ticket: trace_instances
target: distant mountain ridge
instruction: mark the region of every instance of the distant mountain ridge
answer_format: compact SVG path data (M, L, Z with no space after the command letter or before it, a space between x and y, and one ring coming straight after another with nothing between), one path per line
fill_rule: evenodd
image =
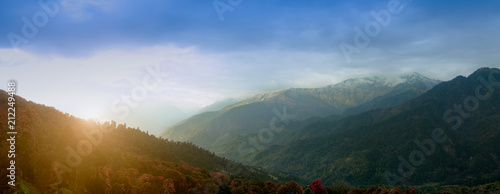
M431 79L416 73L397 76L377 76L349 79L334 85L318 88L293 88L259 94L237 103L227 106L220 110L198 114L172 127L162 135L165 137L182 141L190 141L226 157L233 159L235 154L227 153L227 147L234 147L240 138L235 137L256 134L260 130L269 126L270 120L277 115L273 110L286 111L294 116L290 121L299 121L317 117L323 117L334 115L354 114L377 108L390 107L416 97L430 89L441 81Z
M313 96L321 99L338 109L343 110L350 105L355 105L355 102L348 102L344 104L339 104L346 101L336 100L336 96L346 95L338 92L345 92L364 91L370 88L388 90L393 93L400 93L414 87L423 87L429 89L441 82L440 80L430 79L418 73L412 73L410 74L405 74L398 76L376 76L357 78L353 78L345 80L339 83L318 88L293 88L285 89L274 92L264 93L258 94L250 98L224 108L229 109L239 106L259 102L271 101L282 95L286 94L309 93ZM372 96L367 96L366 98L370 98Z

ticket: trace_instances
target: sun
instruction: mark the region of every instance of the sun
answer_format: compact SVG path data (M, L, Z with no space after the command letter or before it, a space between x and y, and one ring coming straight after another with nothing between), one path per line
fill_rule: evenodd
M87 108L82 108L79 112L74 115L76 116L85 119L96 119L100 118L101 114L101 111L95 108L89 107Z

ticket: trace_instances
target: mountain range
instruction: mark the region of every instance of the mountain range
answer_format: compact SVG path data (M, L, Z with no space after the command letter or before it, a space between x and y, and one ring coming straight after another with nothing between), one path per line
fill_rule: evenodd
M307 89L287 89L269 93L260 94L217 111L201 113L169 129L163 136L174 139L188 141L212 151L219 155L271 171L288 173L308 181L319 177L327 184L343 180L355 185L385 184L392 185L416 185L428 183L474 185L499 180L500 163L498 159L500 153L497 148L500 144L500 134L499 89L494 89L500 84L495 80L500 80L500 70L495 68L481 68L467 77L459 76L452 80L444 82L428 78L417 73L394 77L385 77L379 76L351 79L327 87ZM431 142L433 134L444 134L446 140Z
M349 79L334 85L318 88L293 88L267 93L259 94L237 103L225 107L217 111L205 112L194 116L172 127L163 134L164 137L180 141L189 141L206 148L222 156L241 161L242 157L237 148L242 142L251 141L255 144L263 144L257 137L263 129L271 128L275 125L287 125L285 131L268 143L264 144L271 144L287 140L280 137L292 130L314 120L325 117L332 119L337 119L356 114L373 109L390 107L401 103L418 96L430 89L441 81L428 78L417 73L398 76L377 76ZM255 146L260 149L263 145ZM270 122L274 122L272 127Z
M440 183L466 185L471 185L499 180L500 164L498 159L500 142L500 81L500 69L482 68L467 77L460 76L450 81L439 84L427 92L418 97L391 108L377 109L333 121L326 119L307 125L295 131L285 138L294 139L286 144L274 145L257 153L251 164L270 170L287 172L298 175L307 180L313 177L320 177L327 182L338 180L344 180L354 184L377 184L382 183L404 185L417 185L427 183ZM442 139L435 138L436 133Z
M438 193L449 191L457 193L498 193L500 189L500 87L500 68L481 68L466 77L460 76L444 82L428 78L417 73L398 76L376 76L352 79L321 88L293 88L262 94L222 107L233 100L219 103L173 127L162 138L114 121L102 122L80 119L51 107L35 103L0 90L0 120L8 121L11 104L15 109L15 163L16 187L0 186L1 193L253 193L286 193L292 191L300 193L362 193L366 192L405 193L423 192ZM0 159L0 166L11 166L9 149L3 149ZM2 141L2 147L13 149L11 141ZM0 174L6 183L9 171L3 170ZM8 125L2 122L1 131L8 131ZM11 134L3 133L2 138L13 139Z

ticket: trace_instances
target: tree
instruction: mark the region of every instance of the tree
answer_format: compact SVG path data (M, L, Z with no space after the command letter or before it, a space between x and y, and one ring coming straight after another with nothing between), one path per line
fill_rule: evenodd
M165 174L167 178L171 178L173 180L175 187L175 193L179 193L180 194L189 192L188 191L188 185L185 176L176 170L171 169L167 169L165 172Z
M172 179L169 178L165 179L165 180L163 184L164 194L173 194L175 191L174 181Z
M276 193L276 192L278 188L277 184L276 186L272 181L267 181L266 183L265 181L265 186L267 191L270 193Z
M326 192L324 188L321 183L321 180L319 179L315 180L314 180L310 186L309 184L309 188L315 193L313 194L325 194Z
M302 194L303 192L303 191L300 185L297 183L293 181L291 181L286 184L282 186L278 189L276 193L279 194Z

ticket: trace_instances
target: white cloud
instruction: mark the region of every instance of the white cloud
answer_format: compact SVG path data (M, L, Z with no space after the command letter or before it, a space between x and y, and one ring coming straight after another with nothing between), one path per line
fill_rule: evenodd
M94 55L84 58L70 58L58 56L41 56L22 51L16 54L13 50L7 49L0 50L0 66L2 70L0 74L5 84L10 79L16 79L19 83L19 94L33 101L49 105L78 116L86 117L95 116L89 113L97 113L109 107L108 103L124 95L130 94L131 89L141 84L144 77L148 74L146 67L154 67L159 63L162 72L168 72L168 76L160 85L158 90L150 91L147 100L162 103L169 103L181 106L187 104L202 107L222 98L220 94L210 91L199 86L217 77L217 67L214 59L200 53L194 48L179 48L171 45L125 50L117 49L100 51ZM212 75L203 75L210 71Z
M293 87L320 87L336 83L349 78L388 73L397 73L420 72L424 75L443 80L448 80L459 74L468 75L480 66L484 66L489 64L471 66L469 62L449 61L436 61L424 58L397 58L388 62L387 57L367 58L364 65L342 63L342 57L332 53L265 50L250 52L226 52L210 53L194 47L178 47L174 45L162 45L158 46L133 48L117 48L99 51L90 56L75 58L54 55L42 56L24 51L17 53L10 49L0 49L0 76L4 84L10 79L16 79L19 83L19 94L29 100L55 107L59 110L83 117L104 117L141 126L158 129L194 113L203 107L227 98L240 98L258 93ZM147 99L137 103L139 107L130 109L129 117L122 120L116 119L117 115L111 109L111 104L125 96L130 95L134 87L141 86L143 80L148 74L147 67L155 67L160 64L161 71L168 74L158 88L147 92ZM159 123L155 125L143 125L146 118L157 118L159 114L170 117L169 123ZM154 111L155 106L158 110Z

